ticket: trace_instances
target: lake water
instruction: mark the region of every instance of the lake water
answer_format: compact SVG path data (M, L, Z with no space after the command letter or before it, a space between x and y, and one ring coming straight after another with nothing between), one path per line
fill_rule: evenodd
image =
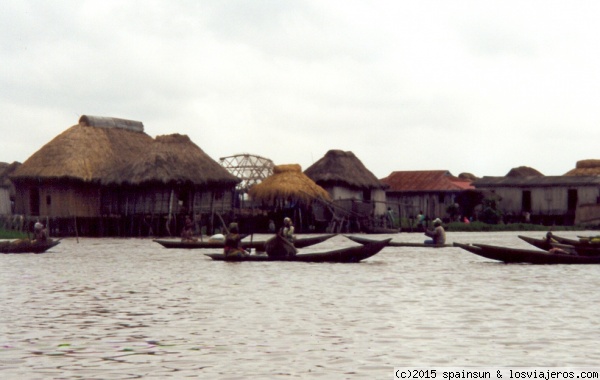
M1 255L0 260L0 377L4 379L96 379L163 378L250 379L392 379L394 367L593 366L600 363L600 266L566 266L507 265L481 258L458 248L431 249L386 247L381 253L358 264L318 264L283 262L218 263L203 255L203 250L166 249L149 239L67 239L44 255ZM448 242L476 242L530 248L513 233L448 233ZM355 244L340 235L309 250L316 250ZM420 234L393 234L396 241L421 242L426 238ZM522 234L541 238L544 232L527 232ZM565 232L566 237L583 233Z

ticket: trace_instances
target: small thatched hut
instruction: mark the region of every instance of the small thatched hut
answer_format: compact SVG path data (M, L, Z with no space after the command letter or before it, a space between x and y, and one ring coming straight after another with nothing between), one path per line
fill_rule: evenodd
M533 168L525 166L519 166L521 167L512 168L506 175L506 177L513 178L536 177L543 177L544 175L540 172Z
M378 217L384 215L386 211L385 185L370 171L364 165L351 151L330 150L319 160L305 170L305 174L318 184L327 190L338 207L346 212L364 217Z
M585 160L581 160L576 163L576 168L571 170L564 174L566 176L596 176L600 175L600 160L596 159L587 159Z
M280 224L284 216L293 218L296 226L302 228L302 226L311 223L312 215L310 211L310 206L316 201L321 200L327 202L331 201L329 194L302 172L300 164L289 164L287 165L278 165L273 168L273 175L267 178L260 183L253 186L249 189L249 195L254 202L260 203L266 207L270 207L276 214L277 222Z

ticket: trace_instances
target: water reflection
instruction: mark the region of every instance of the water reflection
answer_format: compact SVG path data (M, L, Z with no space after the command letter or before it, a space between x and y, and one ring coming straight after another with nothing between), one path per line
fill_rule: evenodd
M67 239L45 255L2 255L0 265L1 377L30 379L39 378L179 378L192 376L226 379L253 378L391 378L394 366L592 366L600 361L600 351L597 347L599 266L555 266L507 265L483 259L456 248L439 249L389 248L359 264L261 263L227 263L210 261L200 250L169 250L147 239ZM512 233L449 234L449 240L529 247ZM353 243L338 235L313 250ZM424 238L420 234L399 234L395 240L419 242ZM543 233L525 233L535 237Z

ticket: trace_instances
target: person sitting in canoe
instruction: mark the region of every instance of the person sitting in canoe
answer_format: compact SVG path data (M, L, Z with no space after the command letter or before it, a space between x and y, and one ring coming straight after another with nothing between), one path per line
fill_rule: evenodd
M290 242L293 243L294 239L294 227L290 218L285 216L284 220L284 224L282 228L280 230L280 235L286 239Z
M189 216L186 216L185 224L181 235L181 241L184 242L193 242L197 241L197 239L193 237L194 225L194 223Z
M44 225L38 220L35 224L34 227L34 232L35 242L42 243L42 242L46 242L48 237L47 235L47 231Z
M226 258L245 257L250 254L242 248L241 241L242 237L239 233L238 224L236 223L231 223L229 227L229 231L225 237L224 248L224 254Z
M425 235L433 239L428 239L423 242L426 244L430 244L441 245L445 244L445 231L442 225L441 219L437 218L433 221L434 229L429 231L429 229L425 231Z

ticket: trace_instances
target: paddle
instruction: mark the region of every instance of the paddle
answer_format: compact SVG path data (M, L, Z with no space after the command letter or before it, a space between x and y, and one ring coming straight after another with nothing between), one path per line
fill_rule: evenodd
M220 214L221 213L215 212L216 214L219 218L222 224L224 229L226 232L227 235L229 232L229 230L226 225L223 219Z

